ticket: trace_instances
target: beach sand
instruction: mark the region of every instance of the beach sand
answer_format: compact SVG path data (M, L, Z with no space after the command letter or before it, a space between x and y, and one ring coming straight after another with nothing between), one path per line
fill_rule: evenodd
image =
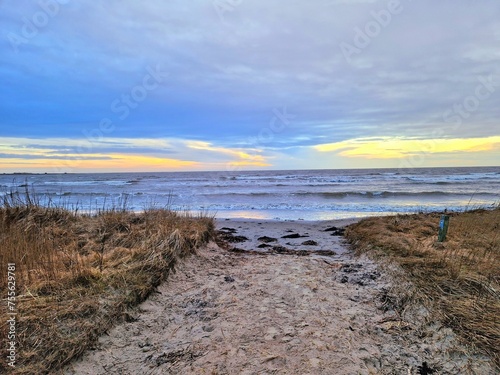
M117 326L99 340L98 346L64 370L64 374L341 374L493 374L485 359L463 354L452 332L436 322L425 324L426 310L418 307L404 319L383 303L383 297L395 286L386 268L365 257L354 257L337 229L354 220L311 222L298 221L280 222L249 220L218 220L217 227L230 242L226 245L212 243L179 266L177 272L158 288L158 292L140 305L130 322Z

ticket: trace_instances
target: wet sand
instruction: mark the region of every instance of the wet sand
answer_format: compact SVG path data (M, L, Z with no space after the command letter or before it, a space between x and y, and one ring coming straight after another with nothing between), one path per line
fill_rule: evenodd
M451 331L434 322L425 324L426 310L418 307L404 316L400 316L383 302L383 298L395 284L386 268L365 257L355 257L344 243L341 228L353 220L322 222L267 222L255 220L218 220L217 227L230 242L224 247L212 244L180 265L177 272L158 288L158 293L141 305L131 322L119 325L99 340L98 346L66 369L65 374L347 374L494 374L481 357L469 357L462 352Z

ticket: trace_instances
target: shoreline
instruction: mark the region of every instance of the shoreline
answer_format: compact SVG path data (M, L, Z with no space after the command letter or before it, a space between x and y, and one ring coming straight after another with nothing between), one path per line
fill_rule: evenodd
M344 253L346 249L344 245L345 241L342 235L346 226L360 221L361 219L352 218L346 219L311 221L289 220L285 221L271 220L255 220L241 219L231 220L225 219L221 220L216 219L216 228L219 234L233 249L247 251L258 251L265 252L271 250L287 251L291 252L296 251L320 252L325 251L329 252Z
M226 221L237 223L286 223L313 224L323 224L328 223L342 225L348 225L359 221L365 218L363 217L351 217L339 219L312 220L292 219L262 219L241 217L239 218L223 218L215 217L216 222L219 223L228 222Z
M281 221L289 221L312 222L338 220L355 219L360 219L372 217L397 215L398 214L407 214L412 212L379 211L374 212L335 211L311 210L309 211L305 210L301 211L287 210L230 210L225 211L216 211L212 212L218 220L234 220Z

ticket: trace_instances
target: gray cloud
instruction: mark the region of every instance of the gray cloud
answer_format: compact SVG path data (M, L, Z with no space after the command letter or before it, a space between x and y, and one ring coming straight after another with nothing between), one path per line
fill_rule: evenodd
M402 11L391 18L360 52L347 61L340 47L341 43L355 45L356 29L364 30L374 19L373 12L379 13L388 7L388 1L357 1L323 0L308 2L293 0L287 2L263 0L244 1L220 15L210 1L195 0L190 2L153 0L144 2L110 0L106 2L70 2L38 36L21 46L19 54L2 54L1 78L12 77L19 83L13 92L1 95L2 102L24 110L39 97L45 108L39 112L42 119L50 107L56 120L59 113L64 121L78 122L93 127L101 117L110 115L109 103L138 83L147 65L160 64L169 75L168 83L158 89L125 121L119 124L115 136L131 137L170 136L216 141L227 146L244 144L249 137L256 137L272 116L272 109L286 105L297 117L284 132L265 145L271 148L339 141L364 136L392 136L426 137L439 127L442 137L478 137L498 134L497 120L500 114L500 54L498 50L500 39L500 3L496 1L400 1ZM481 99L476 109L461 117L461 126L446 121L443 114L459 105L475 93L480 77L492 77L496 88L487 99ZM4 16L10 31L19 32L21 14L29 14L36 9L6 1L14 10ZM59 130L81 134L82 124L68 130L55 124L51 136ZM27 117L24 134L28 134L36 119ZM6 107L0 109L10 119L19 119ZM40 86L31 97L29 89L38 82ZM9 43L4 39L2 48L9 49ZM19 104L19 99L24 97L27 103ZM94 120L85 113L93 112Z
M79 160L84 158L86 160L112 160L112 158L105 155L99 156L87 156L89 155L81 156L75 156L73 155L69 156L64 155L45 155L41 156L38 154L16 154L0 153L0 159L12 159L35 160L45 159L56 160Z

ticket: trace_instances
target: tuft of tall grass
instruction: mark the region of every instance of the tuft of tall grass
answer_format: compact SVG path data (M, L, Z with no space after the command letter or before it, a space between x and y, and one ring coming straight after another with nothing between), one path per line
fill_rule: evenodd
M489 355L500 369L500 319L500 219L500 206L490 210L481 209L451 214L447 240L441 244L437 242L440 214L434 213L371 218L363 220L349 227L346 232L347 238L357 251L385 257L401 266L405 272L406 277L416 288L416 297L421 301L427 301L434 316L451 328L462 338L465 346L472 346Z
M0 205L0 260L1 270L0 287L2 300L6 299L7 263L16 264L17 324L16 331L17 337L18 361L14 371L7 365L5 356L0 357L0 373L29 374L54 373L94 344L99 336L108 330L113 324L129 317L131 308L145 299L174 268L178 261L194 252L214 237L214 219L206 215L196 217L163 209L150 208L141 213L134 213L127 210L124 204L85 215L52 204L42 205L40 197L27 190L5 194ZM5 338L8 328L5 319L0 322L0 335Z

